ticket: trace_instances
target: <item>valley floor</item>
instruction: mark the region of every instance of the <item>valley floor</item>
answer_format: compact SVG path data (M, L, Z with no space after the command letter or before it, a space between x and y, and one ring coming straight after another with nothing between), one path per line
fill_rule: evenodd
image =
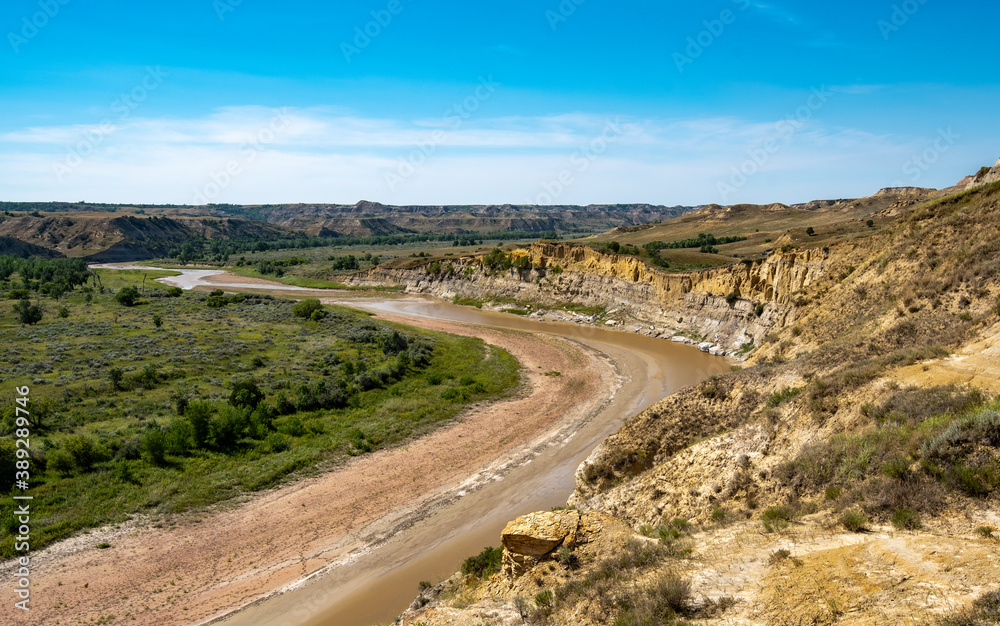
M524 365L525 388L519 397L476 408L452 424L407 445L359 457L340 470L265 493L241 504L168 521L166 526L141 519L117 528L97 530L61 543L32 555L32 612L12 614L5 623L33 625L107 620L156 625L201 623L276 592L345 559L428 513L492 461L509 455L567 419L578 419L613 392L617 376L592 353L560 339L411 318L406 323L482 339L507 350ZM553 369L561 372L561 376L544 376ZM5 588L14 579L4 573Z

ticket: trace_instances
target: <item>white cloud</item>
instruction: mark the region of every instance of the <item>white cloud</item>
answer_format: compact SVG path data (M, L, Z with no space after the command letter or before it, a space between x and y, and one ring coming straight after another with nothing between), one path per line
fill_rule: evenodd
M728 201L801 201L839 189L836 196L868 194L893 180L920 140L831 127L815 119L803 122L790 137L782 120L749 121L731 117L691 119L634 118L578 112L544 117L476 118L456 124L444 118L412 120L359 117L324 108L272 110L260 107L231 107L197 119L133 118L116 121L103 135L99 126L34 126L0 136L0 197L11 200L66 200L191 203L200 200L240 203L379 201L422 204L530 202L577 204L624 202L695 204L721 201L717 187L769 139L778 138L780 146ZM952 177L951 170L941 169L940 177Z

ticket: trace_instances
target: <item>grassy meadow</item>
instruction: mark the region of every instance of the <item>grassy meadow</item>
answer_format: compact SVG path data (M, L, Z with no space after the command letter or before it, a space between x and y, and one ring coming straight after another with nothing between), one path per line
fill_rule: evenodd
M13 492L15 437L18 428L13 389L30 386L30 492L32 496L32 549L38 549L82 529L122 521L136 514L167 515L198 509L243 494L276 486L291 477L327 470L354 456L397 444L448 421L472 403L500 397L517 386L519 365L509 354L477 340L373 321L367 313L266 296L178 291L151 280L173 272L99 270L99 279L65 290L58 299L40 294L38 281L23 281L16 271L0 283L0 294L16 296L0 309L0 329L6 341L5 357L0 363L6 399L0 413L0 490ZM12 557L16 519L0 511L0 558ZM13 305L23 302L24 286L43 317L35 324L21 324ZM138 299L129 306L119 298L133 287L139 288Z

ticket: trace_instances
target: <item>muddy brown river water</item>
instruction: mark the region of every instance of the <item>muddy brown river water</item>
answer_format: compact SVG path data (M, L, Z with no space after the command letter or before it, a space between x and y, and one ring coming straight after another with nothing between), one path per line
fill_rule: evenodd
M330 626L364 626L391 622L419 593L419 581L440 581L455 572L465 558L480 551L484 546L499 545L500 531L508 521L520 515L565 504L573 490L575 471L601 440L618 428L625 420L677 390L729 370L729 363L684 344L580 324L545 321L457 306L429 298L318 291L232 277L215 270L181 270L184 275L160 280L186 288L271 289L308 296L380 314L407 318L418 327L422 319L444 320L561 337L602 353L616 365L621 384L596 415L500 479L471 490L392 535L390 539L288 589L213 622L227 625Z

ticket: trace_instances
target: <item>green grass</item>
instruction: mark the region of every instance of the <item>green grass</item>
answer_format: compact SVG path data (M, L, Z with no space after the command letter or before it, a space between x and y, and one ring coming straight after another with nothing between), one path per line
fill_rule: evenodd
M291 314L294 302L262 296L238 296L219 308L208 307L209 294L188 292L177 298L164 297L163 287L147 280L147 295L134 307L120 306L110 293L94 293L91 305L79 289L56 302L42 299L45 316L39 325L21 328L9 304L0 310L0 330L7 345L0 372L9 387L30 386L31 436L32 454L30 482L33 501L32 547L36 549L84 529L122 521L140 513L166 515L198 509L248 492L269 488L293 477L329 470L353 455L397 445L453 419L472 403L499 398L517 386L520 365L507 353L478 340L372 321L367 314L330 306L323 321L304 321ZM168 451L158 465L143 446L146 435L190 420L177 414L178 400L206 402L227 415L233 381L254 379L269 406L276 406L280 394L296 403L291 415L279 416L257 433L246 427L230 446L192 446L177 454ZM429 346L429 363L399 366L399 357L385 352L376 339L396 331L413 345ZM350 393L341 407L303 408L302 388L314 390L322 380L332 388L342 383ZM5 452L16 426L13 404L0 407L0 468L6 481L0 489L10 488ZM101 270L103 285L117 289L141 277L144 272ZM360 387L361 373L393 369L399 373L368 389ZM0 557L13 556L9 520L0 514ZM72 443L81 436L91 443L88 463L76 466ZM108 373L121 369L120 389L115 388ZM62 305L70 311L64 320L53 313ZM162 328L154 327L153 315L161 316Z
M312 277L289 273L279 276L272 274L261 274L252 266L225 266L226 270L236 275L276 282L288 285L311 289L325 289L387 292L402 291L405 286L393 286L361 287L347 284L328 278Z

